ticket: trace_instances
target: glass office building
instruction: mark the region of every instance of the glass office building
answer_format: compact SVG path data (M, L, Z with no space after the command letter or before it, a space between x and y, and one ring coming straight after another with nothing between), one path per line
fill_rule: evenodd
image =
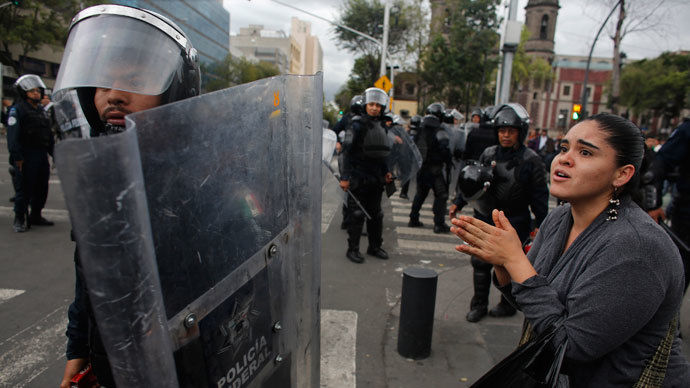
M223 7L222 0L116 0L112 3L148 9L158 13L172 20L185 32L200 55L200 60L204 63L210 63L223 60L230 52L229 44L230 16L229 12Z

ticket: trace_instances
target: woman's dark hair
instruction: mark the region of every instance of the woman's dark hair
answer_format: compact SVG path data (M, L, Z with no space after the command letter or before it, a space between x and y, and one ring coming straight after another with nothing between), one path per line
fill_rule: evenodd
M606 133L606 142L616 151L616 161L617 167L621 167L625 165L630 164L635 167L635 174L627 184L622 187L619 196L630 194L630 190L635 190L639 184L639 179L641 166L644 155L645 143L641 130L632 122L620 116L606 113L601 113L586 118L585 121L592 121L596 122L599 128Z

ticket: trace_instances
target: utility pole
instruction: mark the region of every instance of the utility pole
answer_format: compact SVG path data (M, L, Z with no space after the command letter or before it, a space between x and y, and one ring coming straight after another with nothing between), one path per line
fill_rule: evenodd
M390 0L385 0L384 19L383 32L382 47L380 69L380 76L386 76L386 57L388 41L389 30L390 8L391 10Z
M520 40L521 27L521 23L517 22L517 18L518 0L510 0L508 20L507 19L504 35L502 51L503 53L503 62L501 68L501 79L497 103L502 104L509 103L511 78L513 58Z

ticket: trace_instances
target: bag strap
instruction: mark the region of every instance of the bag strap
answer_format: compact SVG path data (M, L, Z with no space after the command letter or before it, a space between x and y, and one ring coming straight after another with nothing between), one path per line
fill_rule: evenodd
M670 324L666 335L662 340L651 359L647 364L637 382L633 388L662 388L666 373L676 329L678 325L678 314L676 314Z

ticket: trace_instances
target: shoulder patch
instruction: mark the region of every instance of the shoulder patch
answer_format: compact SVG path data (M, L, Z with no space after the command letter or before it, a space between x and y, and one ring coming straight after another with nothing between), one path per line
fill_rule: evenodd
M17 122L17 118L13 115L8 118L7 124L8 126L12 126L16 124Z

